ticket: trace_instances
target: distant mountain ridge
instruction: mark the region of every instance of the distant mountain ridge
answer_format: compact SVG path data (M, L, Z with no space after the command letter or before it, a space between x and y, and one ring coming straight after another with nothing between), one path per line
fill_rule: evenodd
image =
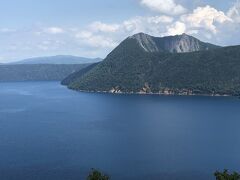
M0 82L3 81L5 82L10 81L61 81L69 75L78 71L94 63L101 61L103 59L97 58L86 58L73 56L63 55L56 56L42 57L26 59L24 60L11 63L0 64Z
M73 75L68 77L64 84L67 84L70 89L82 91L118 93L147 93L168 94L193 95L197 94L212 95L229 95L240 96L240 46L222 47L200 41L193 37L185 34L176 36L157 38L142 33L130 37L126 39L105 58L102 62L91 68L81 70Z
M17 65L0 65L0 82L21 81L60 81L67 77L67 76L84 68L90 65L88 64L19 64Z
M31 58L11 63L8 64L81 64L94 63L99 62L103 59L97 58L89 58L81 57L66 55L59 55L55 56L41 57Z

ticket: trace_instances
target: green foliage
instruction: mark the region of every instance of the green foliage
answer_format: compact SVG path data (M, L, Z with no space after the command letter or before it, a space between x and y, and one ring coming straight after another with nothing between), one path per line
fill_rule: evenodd
M77 71L74 73L73 73L66 77L65 78L61 83L63 85L68 85L75 81L80 77L84 75L86 73L92 69L97 65L100 63L94 63L90 65L81 69L82 70Z
M58 81L63 79L72 73L76 71L78 71L88 66L90 64L73 64L69 65L65 64L64 65L56 64L20 64L18 65L0 65L0 82L3 81L51 81Z
M82 74L69 83L69 87L76 90L95 91L109 91L113 88L118 87L123 92L140 92L147 82L152 93L156 93L169 89L177 94L185 90L190 91L194 94L205 94L209 95L214 94L240 96L240 46L228 47L214 49L207 51L202 51L190 53L178 53L156 52L152 53L146 52L140 46L135 39L125 39L115 50L110 53L104 61L88 71Z
M92 169L92 170L89 175L88 174L87 180L109 180L110 179L109 176L106 175L95 169Z
M240 180L240 174L239 174L235 172L233 174L229 174L228 170L224 170L223 172L218 172L218 171L214 174L216 178L216 180Z
M231 174L227 171L229 170L225 170L222 172L216 171L214 174L214 175L216 178L216 180L240 180L240 174L236 173L238 172L234 172ZM111 178L107 175L106 175L99 171L95 169L92 169L92 170L89 175L88 174L87 180L108 180Z

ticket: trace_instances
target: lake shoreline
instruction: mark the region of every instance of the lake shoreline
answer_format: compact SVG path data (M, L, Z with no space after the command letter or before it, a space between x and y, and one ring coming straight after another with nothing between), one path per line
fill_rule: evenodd
M174 93L170 94L164 93L147 93L137 92L139 93L135 92L136 93L132 92L118 92L102 91L94 91L80 90L74 89L67 87L69 89L77 92L90 93L104 94L121 95L134 95L147 96L151 95L162 96L189 96L189 97L193 96L210 97L231 97L240 98L239 96L230 95L226 94L222 95L218 94L182 94Z

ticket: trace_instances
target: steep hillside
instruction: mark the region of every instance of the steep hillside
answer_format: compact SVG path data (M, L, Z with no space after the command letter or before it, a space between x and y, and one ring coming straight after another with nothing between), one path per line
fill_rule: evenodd
M194 48L184 48L187 52L176 53L172 53L174 48L163 50L152 50L157 48L156 47L141 45L137 39L130 37L124 41L114 50L110 53L104 61L89 71L87 73L76 78L69 84L69 88L77 90L92 91L119 92L136 93L148 93L171 94L183 94L234 95L240 95L240 46L219 48L219 47L205 43L205 47L199 51L193 52L188 52L189 51L194 51ZM179 36L175 36L175 40L182 38ZM196 47L196 44L192 43L192 47ZM146 50L146 47L151 47L150 50ZM182 35L183 37L187 35Z
M75 81L77 81L79 79L85 74L91 70L99 64L100 63L96 63L92 64L84 68L82 68L82 69L71 74L64 79L62 80L61 84L64 85L68 85Z

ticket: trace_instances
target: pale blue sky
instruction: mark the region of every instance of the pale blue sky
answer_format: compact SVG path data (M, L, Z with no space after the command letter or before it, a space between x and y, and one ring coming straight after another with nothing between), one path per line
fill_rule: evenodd
M143 9L138 6L138 2L135 0L123 0L119 1L113 0L51 0L43 0L39 1L29 0L9 0L5 1L0 1L0 15L1 25L4 25L14 27L28 26L35 23L41 22L41 23L61 25L83 25L89 22L97 20L102 20L110 22L114 22L126 19L129 17L143 14Z
M100 20L108 22L117 22L128 18L133 16L151 14L144 8L140 6L138 0L72 0L43 0L39 1L29 0L6 0L0 2L0 21L2 26L18 27L27 26L32 24L42 22L40 23L63 25L83 25L86 23L93 21ZM202 5L210 5L220 10L224 11L230 8L230 6L236 1L226 0L179 0L176 2L182 2L181 4L190 9Z
M0 62L13 61L26 58L62 54L68 54L89 57L104 57L124 39L128 36L141 31L152 35L159 36L179 34L185 32L197 37L203 40L222 45L240 44L240 39L234 36L239 34L240 12L240 3L235 0L136 0L42 0L38 1L30 0L8 0L0 2ZM203 18L199 20L199 16L203 16Z

